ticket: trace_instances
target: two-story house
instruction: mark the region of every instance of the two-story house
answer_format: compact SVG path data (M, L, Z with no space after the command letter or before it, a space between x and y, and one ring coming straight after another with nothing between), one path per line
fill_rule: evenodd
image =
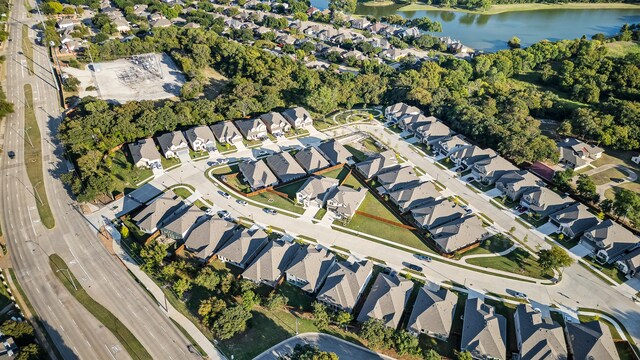
M242 142L242 136L239 130L234 126L232 122L228 121L221 121L211 125L210 128L218 142L220 143L233 145Z
M487 185L492 185L502 176L508 172L515 171L519 169L501 156L495 156L497 157L483 159L474 163L470 170L472 170L471 175L478 181Z
M583 234L583 232L595 226L600 222L598 218L590 212L586 206L580 203L576 203L549 215L551 223L559 227L557 231L572 239Z
M595 226L585 231L579 243L592 250L591 256L603 263L613 263L626 253L638 246L640 239L621 225L609 219L608 219Z
M435 291L430 289L425 286L419 290L410 316L407 325L407 331L415 336L423 334L439 339L446 342L449 338L454 318L458 298L457 294L444 288Z
M313 120L311 116L305 108L299 107L294 108L289 108L282 112L283 117L287 120L294 129L302 129L313 126Z
M267 128L260 118L256 118L252 119L246 119L236 120L235 123L236 127L240 130L241 134L248 140L259 140L267 138Z
M413 283L411 280L391 274L380 273L376 278L369 292L359 313L357 320L363 323L371 319L379 319L384 325L393 329L397 329L412 291Z
M277 137L282 136L290 130L291 126L287 120L279 113L275 112L271 112L266 114L261 115L260 118L266 126L269 133Z
M325 201L331 191L339 185L339 181L336 179L318 176L310 176L296 193L296 202L303 205L305 208L312 206L320 208L324 207Z
M337 262L333 264L325 280L323 285L318 292L316 299L334 310L351 313L358 302L373 272L373 262L364 260L364 262Z
M308 293L316 293L324 282L336 260L335 256L324 248L319 246L317 247L304 246L296 253L291 262L285 271L286 281Z
M181 155L189 156L189 146L182 132L178 131L173 131L175 132L166 133L156 137L156 140L165 158L175 158Z
M205 151L212 152L216 151L216 147L214 135L209 127L205 125L200 125L202 126L193 127L184 131L185 136L194 151Z
M367 188L363 188L356 190L352 188L344 186L338 186L331 190L325 199L327 210L333 212L336 217L344 220L351 219L366 197Z
M496 182L496 188L502 191L503 195L512 201L517 201L525 194L536 191L539 188L544 184L540 179L530 172L525 170L519 170L515 171L510 171L501 176Z
M161 156L155 144L151 138L141 139L127 145L135 166L139 168L153 168L162 169Z
M404 103L396 103L396 104L386 107L384 113L386 120L392 122L398 122L402 118L408 115L417 115L422 113L417 107L408 105Z
M601 157L604 151L603 149L596 146L587 144L575 138L567 138L557 143L559 154L559 162L575 170L577 170L585 167L595 160Z

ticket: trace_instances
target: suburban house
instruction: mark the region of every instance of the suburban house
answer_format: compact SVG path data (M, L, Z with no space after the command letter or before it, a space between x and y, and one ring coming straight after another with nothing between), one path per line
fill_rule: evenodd
M380 153L376 153L369 157L365 160L361 162L356 164L356 169L362 174L365 179L370 179L379 174L385 170L397 165L397 159L395 153L391 150L387 150Z
M309 146L299 151L295 154L295 158L298 162L304 169L308 173L314 173L330 166L330 164L316 148L312 146Z
M75 24L73 20L67 18L59 20L56 24L56 27L61 30L72 29L74 29L73 28Z
M442 253L449 254L483 240L490 236L490 233L486 231L482 225L482 221L477 217L473 215L459 218L452 221L436 227L432 227L429 231L433 240Z
M278 185L278 179L276 176L267 165L263 158L260 160L243 162L239 163L238 168L247 184L255 191L267 187Z
M461 148L466 146L470 146L462 135L455 135L438 141L432 146L434 151L438 154L448 156L455 151Z
M269 241L268 236L261 228L255 226L251 228L238 227L232 234L217 250L215 254L219 260L226 263L230 263L242 269L244 269L254 258L262 248Z
M196 223L201 216L205 215L204 212L195 206L190 206L186 211L182 211L173 216L172 219L160 228L161 233L166 237L176 240L181 241L185 239L189 231Z
M187 207L183 200L172 191L168 190L143 209L135 216L132 219L135 224L143 231L148 234L153 234L159 228L168 223L175 214Z
M400 31L399 36L403 38L416 38L420 36L420 30L416 27L411 27Z
M421 114L421 110L414 106L410 106L404 103L396 103L396 104L386 107L384 113L385 117L387 121L397 122L403 117L407 115L416 115Z
M325 200L327 210L333 212L338 219L351 219L359 207L366 197L367 189L364 187L358 190L344 186L338 186L331 190Z
M296 193L296 202L303 205L305 208L312 206L320 208L324 207L325 201L331 191L338 186L339 182L337 179L318 176L310 176Z
M170 20L162 18L150 22L150 24L152 28L165 28L171 26L172 24Z
M552 224L558 226L558 231L570 238L574 238L581 235L585 231L595 226L599 223L599 219L596 216L589 212L587 207L579 202L549 215Z
M514 314L516 339L519 352L519 360L559 359L568 359L568 353L562 326L548 317L544 317L540 311L536 311L528 304L519 304Z
M420 181L414 170L411 166L397 166L386 170L377 175L377 183L381 186L377 188L378 192L382 194L417 185Z
M420 127L429 123L431 118L435 121L436 117L427 117L421 113L416 114L409 114L402 117L397 121L397 124L400 129L407 131L415 135L416 133L416 129Z
M165 158L170 158L179 157L180 155L184 155L189 156L189 149L188 144L182 132L178 131L174 131L157 136L156 140Z
M450 158L456 166L460 166L464 169L469 168L477 162L498 156L493 149L482 149L479 147L474 145L472 146L460 147L456 150L451 153Z
M523 195L536 190L542 185L544 184L539 178L529 171L523 170L516 170L507 172L496 181L496 188L502 191L502 194L512 201L518 201Z
M574 203L573 199L569 197L563 197L547 187L540 187L523 195L520 200L520 205L528 209L528 211L542 218L543 218L550 214L565 208Z
M239 130L234 126L232 122L228 121L221 121L211 125L210 128L218 142L221 143L234 144L242 142L242 136Z
M244 138L248 140L258 140L262 139L267 138L267 128L260 118L255 118L253 119L245 119L237 120L234 122L236 126L240 131Z
M408 211L423 204L434 201L439 198L441 194L437 190L432 182L423 182L419 183L413 183L412 185L392 191L388 194L391 201L398 206L399 210L402 212Z
M291 243L279 240L274 240L268 242L256 256L252 262L246 268L242 274L243 279L248 279L256 283L264 284L273 288L280 282L285 270L301 246L296 243Z
M365 18L364 17L362 18L358 18L354 19L350 22L352 28L362 30L366 29L371 23Z
M333 265L336 261L335 256L322 247L316 247L304 246L294 256L285 272L287 282L309 293L315 293L323 283Z
M265 158L266 163L280 181L284 183L304 177L306 174L305 170L298 164L290 153L286 152L276 153Z
M448 138L452 134L452 130L446 125L436 118L432 116L427 118L428 122L419 126L413 129L416 136L421 142L430 146L444 139Z
M585 231L579 243L588 248L592 251L591 256L603 263L614 263L618 258L639 245L640 239L621 225L609 219L608 219L595 226Z
M187 237L185 243L185 249L192 253L202 261L208 260L211 255L216 252L218 248L226 242L232 235L234 228L234 224L225 220L217 218L210 218L205 221L196 225L190 232Z
M396 275L389 275L381 272L376 278L364 303L359 313L357 320L360 322L365 322L372 318L381 320L385 326L395 329L399 326L401 318L412 291L413 285L412 281Z
M312 126L313 120L307 110L301 107L294 108L289 108L282 112L282 114L284 117L290 124L294 129L303 129Z
M458 300L457 294L444 288L435 291L431 290L426 287L422 287L418 292L412 311L407 324L407 329L412 335L417 336L422 333L446 342L449 337Z
M624 255L616 261L616 267L628 278L636 277L640 278L640 248L636 248L636 249Z
M618 360L620 357L617 350L610 330L608 326L599 321L594 321L586 323L578 323L566 322L565 329L569 353L576 359Z
M477 162L472 166L472 176L478 181L484 184L489 185L493 184L506 173L519 170L519 169L501 156L496 156L496 157L484 159Z
M200 126L194 127L184 131L185 136L194 151L205 151L212 152L216 150L215 139L213 134L210 128L204 124Z
M357 303L369 280L373 272L373 263L368 260L363 262L337 262L333 264L323 285L317 295L316 299L334 310L345 311L351 313Z
M260 118L265 125L269 133L275 136L280 136L287 132L291 129L291 125L289 123L280 113L275 112L271 112L266 114L261 115Z
M442 199L438 200L432 201L423 204L415 208L411 209L412 216L417 225L424 229L428 230L461 218L465 213L462 209L453 202L446 199Z
M575 138L567 138L558 142L557 145L559 152L559 163L565 164L567 166L576 170L580 169L588 165L593 161L601 157L604 151L602 148L587 144Z
M147 138L145 139L141 139L127 145L135 166L139 168L145 167L162 169L161 160L161 156L155 144L151 138Z
M495 307L485 304L480 298L471 298L466 301L465 305L460 350L463 351L469 351L474 359L490 359L507 360L507 355L506 343L507 339L507 321L505 317L495 312Z
M127 20L122 18L118 18L118 19L113 20L113 24L118 32L121 33L128 32L132 29L131 28Z
M351 153L340 143L333 139L322 143L318 145L318 149L324 156L329 162L333 166L340 164L346 164L350 162L353 158Z

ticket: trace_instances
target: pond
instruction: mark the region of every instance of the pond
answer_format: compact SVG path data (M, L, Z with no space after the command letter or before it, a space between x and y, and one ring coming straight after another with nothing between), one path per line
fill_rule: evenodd
M402 5L395 5L374 7L358 4L356 14L379 17L393 14L397 14L409 19L425 16L442 24L443 32L434 35L451 37L474 49L490 52L507 48L507 41L514 35L521 39L521 45L527 46L544 39L555 41L563 39L574 39L585 35L589 38L596 33L602 33L606 35L612 35L618 32L621 26L626 23L640 23L640 7L636 9L547 9L527 11L516 11L490 15L476 14L457 11L437 10L401 11ZM312 5L320 9L328 7L328 0L311 0Z

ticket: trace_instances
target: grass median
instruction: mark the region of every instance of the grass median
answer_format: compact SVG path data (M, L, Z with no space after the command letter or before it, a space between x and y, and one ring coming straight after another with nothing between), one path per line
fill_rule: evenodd
M32 191L36 199L36 205L42 223L46 228L51 229L55 226L55 220L49 204L44 184L44 178L42 156L42 148L41 135L35 114L32 88L30 84L24 85L24 94L26 106L25 110L23 135L24 139L24 160L27 173L29 180L32 185Z
M52 270L56 276L73 296L100 322L109 329L125 348L129 355L134 359L152 359L151 356L139 341L119 319L107 309L92 298L88 294L82 287L71 271L70 271L62 258L56 254L52 254L49 258L49 263Z
M22 52L26 58L27 64L27 69L32 76L34 73L33 50L33 45L29 39L28 35L29 29L28 25L23 25L22 30Z

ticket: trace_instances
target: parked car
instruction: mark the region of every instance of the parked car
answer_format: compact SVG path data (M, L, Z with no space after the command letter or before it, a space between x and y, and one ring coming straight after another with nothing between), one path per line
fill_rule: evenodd
M420 272L424 271L423 270L423 268L417 265L413 264L408 264L408 266L407 267L412 270Z
M616 183L621 183L625 181L624 179L620 178L611 178L611 182L612 181Z
M231 195L225 192L221 192L220 195L221 195L227 199L231 199L232 198Z
M277 211L269 208L264 208L263 211L268 214L275 215L277 214Z
M521 292L514 292L514 296L517 298L519 298L523 299L528 300L528 299L527 295Z
M431 262L432 260L432 258L428 256L420 254L415 254L415 257L420 260L426 261L427 262Z
M228 211L224 210L221 210L217 212L217 215L221 218L228 218L230 215Z
M265 150L259 150L258 153L259 156L263 156L268 154L269 153Z
M7 154L10 159L14 159L15 157L15 152L13 151L8 151L8 153Z
M237 203L241 205L246 206L248 203L246 201L242 200L237 200Z

